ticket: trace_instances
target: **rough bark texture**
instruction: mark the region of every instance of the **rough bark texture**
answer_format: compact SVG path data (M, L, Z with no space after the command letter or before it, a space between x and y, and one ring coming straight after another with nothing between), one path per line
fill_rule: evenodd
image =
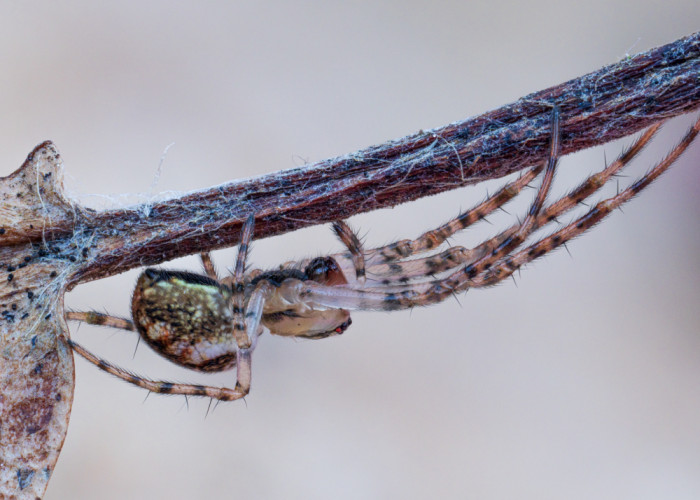
M593 73L531 95L484 115L300 168L219 186L167 201L125 209L97 212L77 205L63 196L61 159L50 141L37 146L19 170L0 181L0 345L0 381L0 497L36 498L43 494L65 437L73 394L73 359L62 340L69 334L63 318L63 294L78 283L116 274L132 268L236 244L243 220L251 213L256 213L255 238L261 238L404 202L506 174L544 160L548 151L550 115L554 104L561 109L563 155L628 135L650 124L700 107L700 34L696 33L673 43L627 59Z

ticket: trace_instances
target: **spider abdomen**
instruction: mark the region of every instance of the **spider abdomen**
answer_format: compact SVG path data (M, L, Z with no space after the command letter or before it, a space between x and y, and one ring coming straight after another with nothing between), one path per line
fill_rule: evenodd
M179 365L202 371L220 371L232 368L236 362L236 344L233 337L233 314L230 306L232 293L230 289L207 277L191 273L152 269L146 269L138 279L132 299L132 317L141 337L158 353Z

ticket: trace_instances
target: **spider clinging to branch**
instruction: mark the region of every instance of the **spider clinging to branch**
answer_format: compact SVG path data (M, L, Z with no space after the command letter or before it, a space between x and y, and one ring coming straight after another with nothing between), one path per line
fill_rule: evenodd
M589 177L568 194L545 206L559 157L559 116L556 108L552 115L550 155L546 164L534 167L473 208L413 240L403 240L378 248L365 250L354 232L343 222L333 223L333 229L347 248L347 252L285 264L274 270L245 272L249 245L253 238L255 215L251 214L244 225L235 270L230 277L219 279L208 253L201 256L206 275L147 268L139 277L132 299L132 320L91 312L67 312L67 319L135 331L157 352L176 364L199 371L220 371L237 368L237 380L234 388L181 384L145 379L104 361L73 341L67 340L76 352L100 368L126 381L153 392L203 396L221 400L236 400L249 393L251 380L251 357L259 336L266 331L278 335L318 339L344 332L350 324L350 310L395 310L436 303L467 289L491 286L510 276L513 272L586 231L645 188L674 163L700 132L699 119L674 149L645 175L614 196L598 203L576 220L526 247L524 242L536 230L550 223L595 193L632 160L648 144L661 125L650 126L628 149L603 170ZM455 247L437 252L447 238L484 218L514 198L541 173L543 179L523 220L473 248Z

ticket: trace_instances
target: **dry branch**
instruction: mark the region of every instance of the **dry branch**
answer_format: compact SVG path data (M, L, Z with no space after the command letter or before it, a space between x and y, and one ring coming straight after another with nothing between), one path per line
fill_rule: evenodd
M531 95L483 115L311 165L199 191L176 199L124 209L98 212L77 205L63 195L61 161L52 143L39 144L19 170L0 180L0 294L0 328L2 352L0 359L0 496L34 498L42 495L58 456L67 428L73 392L73 359L62 340L68 333L63 317L63 293L79 283L190 254L237 244L243 220L255 212L257 239L404 202L506 174L545 160L552 105L561 108L563 155L626 136L653 123L700 108L700 34L696 33L670 44L627 59L587 75Z

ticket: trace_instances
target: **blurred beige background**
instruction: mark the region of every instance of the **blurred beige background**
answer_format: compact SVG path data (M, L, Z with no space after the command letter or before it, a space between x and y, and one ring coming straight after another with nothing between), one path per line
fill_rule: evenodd
M403 313L357 313L346 335L317 342L263 337L256 353L252 395L244 402L220 405L205 418L208 401L150 396L77 359L77 385L70 429L46 499L204 498L293 499L477 498L482 499L700 499L700 332L698 251L700 246L700 144L693 150L653 187L595 230L561 250L526 268L515 287L513 281L436 306ZM65 158L67 190L84 203L97 207L125 206L168 191L181 192L300 165L471 116L698 30L700 15L698 0L640 1L594 0L587 2L294 2L3 2L0 6L0 148L2 176L16 169L36 143L52 138ZM483 198L490 183L351 219L371 246L421 233ZM230 385L234 375L205 376L174 368L142 345L132 360L134 336L83 326L73 335L103 357L152 378ZM341 248L326 226L255 243L251 261L261 267ZM136 271L77 288L67 299L69 307L127 314ZM555 186L559 194L617 154L628 140L565 158ZM631 174L639 175L681 135L693 117L673 121ZM498 227L483 225L459 242L474 243L494 233ZM526 208L526 199L495 220L501 227ZM233 250L214 253L220 269L233 265ZM194 257L168 265L198 270ZM159 173L160 157L172 142Z

